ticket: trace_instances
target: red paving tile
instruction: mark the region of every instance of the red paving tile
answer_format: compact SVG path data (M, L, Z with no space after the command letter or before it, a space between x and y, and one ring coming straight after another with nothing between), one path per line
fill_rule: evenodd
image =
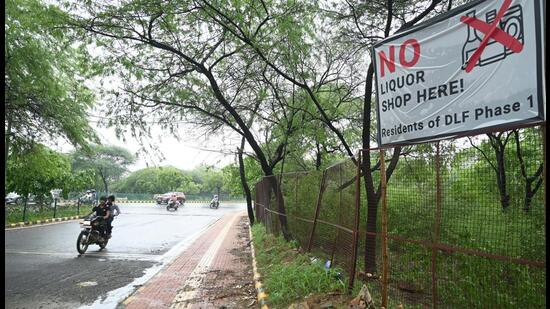
M210 308L224 306L231 308L230 298L238 297L242 299L246 295L231 295L231 288L242 286L243 279L249 278L249 283L252 288L253 284L250 250L246 244L249 240L247 234L242 233L244 225L248 226L246 213L239 213L226 215L213 225L179 256L156 275L124 302L127 309L152 308ZM211 261L206 273L203 268L198 273L201 278L199 287L189 286L188 279L203 258L207 259L205 255L210 247L223 230L233 220L232 225L228 227L227 234L220 244L216 254ZM186 301L176 305L171 304L186 284L186 280L188 285L185 289L193 293ZM229 291L228 295L224 295L225 291ZM254 295L250 298L254 300Z

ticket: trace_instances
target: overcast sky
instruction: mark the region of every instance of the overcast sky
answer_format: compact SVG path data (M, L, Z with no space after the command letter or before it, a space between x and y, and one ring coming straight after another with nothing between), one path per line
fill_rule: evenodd
M185 170L190 170L202 164L219 167L220 168L229 164L235 162L235 155L230 152L235 150L237 146L240 146L240 137L230 130L225 130L223 134L218 134L207 137L195 128L190 125L183 125L179 132L180 137L180 141L166 133L157 127L153 127L152 132L154 137L150 142L165 156L163 161L159 155L152 152L148 154L140 152L137 160L135 164L129 167L129 171L135 171L146 167L161 166L173 166ZM114 128L106 128L98 127L96 122L91 117L90 124L96 131L103 145L115 145L123 147L127 149L132 153L136 153L141 147L138 141L127 135L125 141L120 140L116 136ZM53 143L48 145L57 150L66 153L75 149L68 142L61 141L57 144ZM161 140L156 138L157 134L161 136Z

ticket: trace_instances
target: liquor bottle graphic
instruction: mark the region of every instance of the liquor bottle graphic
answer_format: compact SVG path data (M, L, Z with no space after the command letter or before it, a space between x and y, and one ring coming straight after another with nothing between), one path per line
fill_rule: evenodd
M522 44L524 44L523 19L522 9L519 4L510 7L503 16L498 24L498 28L504 31L518 40ZM508 55L513 54L513 51L493 39L490 39L475 66L483 66L500 61L506 58ZM462 50L463 69L465 69L468 61L471 56L479 46L482 39L481 33L476 29L468 25L468 36ZM488 24L492 24L496 17L497 13L496 9L488 11L485 15L485 22ZM473 17L475 18L475 10L466 14L466 16Z

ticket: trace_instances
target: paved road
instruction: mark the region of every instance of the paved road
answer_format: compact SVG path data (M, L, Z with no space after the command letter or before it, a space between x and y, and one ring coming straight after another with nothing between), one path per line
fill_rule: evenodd
M245 210L245 204L223 204L216 211L200 204L189 204L175 212L169 212L163 207L150 204L120 205L122 213L113 223L113 237L105 250L100 251L97 245L90 246L86 254L80 257L76 249L76 239L81 229L76 221L58 223L49 225L5 230L5 308L76 308L80 307L101 308L114 308L116 304L151 277L163 266L171 261L180 253L209 226L226 213Z

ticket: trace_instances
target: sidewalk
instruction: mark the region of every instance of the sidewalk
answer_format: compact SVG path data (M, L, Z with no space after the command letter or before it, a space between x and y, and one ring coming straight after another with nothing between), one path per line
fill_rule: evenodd
M245 212L226 215L217 222L202 235L187 249L183 253L124 301L118 308L136 309L143 308L257 308L256 293L254 288L251 252L249 244L248 219Z

